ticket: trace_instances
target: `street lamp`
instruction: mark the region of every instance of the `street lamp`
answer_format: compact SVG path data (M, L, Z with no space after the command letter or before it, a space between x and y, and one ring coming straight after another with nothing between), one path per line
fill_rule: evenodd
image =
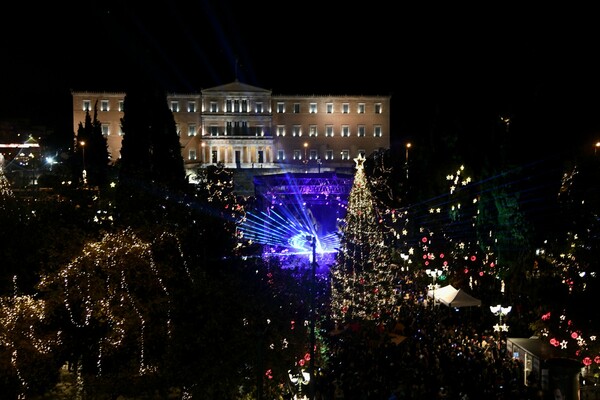
M303 160L305 167L305 173L309 172L308 171L308 166L307 168L308 163L307 152L308 144L306 141L304 144L304 160Z
M310 295L310 354L310 361L308 374L308 378L314 377L315 366L315 354L316 338L315 334L316 324L316 273L317 266L316 255L316 242L317 238L315 234L306 238L311 241L312 251L311 276ZM313 381L313 383L309 388L310 400L314 400L315 386L316 382Z
M79 143L82 149L82 173L83 181L84 185L87 184L87 175L85 161L85 141L80 141Z
M406 171L406 176L408 180L408 172L409 154L409 150L411 147L412 146L410 142L408 142L405 147L406 147L405 155Z
M598 154L597 153L597 150L600 149L600 140L598 143L597 141L594 147L594 155Z
M495 306L490 306L490 311L495 315L499 317L499 322L493 327L495 332L496 332L500 335L501 332L508 332L509 326L502 322L503 317L507 315L511 310L512 306L503 307L499 304Z
M435 268L437 269L428 269L425 271L428 276L432 278L432 289L433 296L432 308L435 304L435 293L436 285L435 283L437 279L443 272L443 270L439 269Z
M304 371L303 369L297 374L293 374L291 370L288 371L288 375L290 380L294 385L298 386L298 392L294 395L293 400L308 400L307 396L302 394L302 385L308 385L310 381L311 377L309 373Z

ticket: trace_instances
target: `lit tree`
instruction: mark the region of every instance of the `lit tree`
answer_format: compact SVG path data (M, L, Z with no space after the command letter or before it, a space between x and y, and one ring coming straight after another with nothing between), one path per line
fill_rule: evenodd
M14 196L10 183L6 177L3 166L4 158L0 153L0 198L3 200L7 198L13 198Z
M383 321L393 317L395 313L397 296L395 280L398 267L390 263L390 252L384 242L384 234L363 167L365 159L362 155L355 159L356 171L352 189L349 195L347 214L341 228L340 248L337 255L336 262L331 271L331 313L335 322L347 323L353 321Z
M57 316L62 316L60 326L65 338L67 357L82 383L81 390L93 390L88 387L103 380L110 381L114 389L124 391L127 386L131 386L130 378L139 378L164 373L164 360L174 327L172 322L173 310L173 291L190 279L176 278L188 276L188 268L177 248L171 248L176 241L168 234L157 237L154 243L143 241L132 230L128 229L112 234L106 234L101 241L87 243L81 255L57 272L42 277L39 288L47 298L49 312ZM155 251L159 247L161 256L156 257ZM161 248L170 243L171 249ZM167 260L166 254L173 254Z

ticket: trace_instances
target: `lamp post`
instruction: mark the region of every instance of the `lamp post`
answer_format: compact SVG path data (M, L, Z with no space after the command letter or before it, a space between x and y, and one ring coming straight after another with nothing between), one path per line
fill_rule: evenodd
M316 340L315 334L316 316L315 303L316 305L316 271L317 267L316 254L316 235L312 235L311 241L312 251L311 276L311 281L310 294L311 298L310 305L310 348L309 355L310 353L309 378L313 378L313 382L309 387L309 400L314 400L315 388L316 383L314 379L315 352Z
M490 311L495 315L499 317L499 321L494 327L494 331L498 333L499 338L502 332L508 332L509 327L503 322L503 318L511 312L512 306L503 307L499 304L495 306L490 306Z
M303 368L298 374L293 374L291 370L288 371L288 375L290 380L294 385L298 386L298 392L294 395L293 400L308 400L307 396L302 394L302 385L308 385L311 379L310 373L305 372Z
M308 171L308 165L307 150L308 144L306 141L304 144L304 160L303 160L305 167L305 173L309 172Z
M408 166L409 160L409 150L411 147L412 146L410 142L408 142L405 147L406 147L405 155L406 171L406 176L408 180L408 174L409 170Z
M83 181L84 185L87 184L87 175L85 161L85 141L80 141L79 143L82 149L82 173Z
M428 269L425 271L428 276L432 278L432 288L433 294L432 307L435 306L435 297L436 281L439 276L443 273L443 270L439 269L435 268L437 269Z

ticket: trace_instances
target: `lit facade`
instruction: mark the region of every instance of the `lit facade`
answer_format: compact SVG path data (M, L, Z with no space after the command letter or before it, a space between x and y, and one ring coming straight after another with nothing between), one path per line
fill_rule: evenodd
M167 101L173 113L180 139L186 170L191 171L203 166L220 163L231 169L265 169L269 171L278 170L282 172L319 172L353 168L353 159L361 153L367 156L373 152L390 147L390 96L373 96L273 95L272 91L245 84L237 81L207 89L195 94L167 94ZM123 115L124 93L72 91L73 107L73 127L76 134L80 122L84 122L87 109L92 113L96 105L103 133L107 139L110 157L114 163L120 156L122 134L120 122Z

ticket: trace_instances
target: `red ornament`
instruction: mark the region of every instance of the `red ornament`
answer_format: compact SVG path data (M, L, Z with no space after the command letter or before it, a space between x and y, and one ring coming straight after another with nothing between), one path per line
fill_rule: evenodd
M585 357L582 361L585 366L588 366L592 364L592 359L591 361L590 357Z
M577 339L579 336L577 332L572 332L571 334L571 338L573 339Z

